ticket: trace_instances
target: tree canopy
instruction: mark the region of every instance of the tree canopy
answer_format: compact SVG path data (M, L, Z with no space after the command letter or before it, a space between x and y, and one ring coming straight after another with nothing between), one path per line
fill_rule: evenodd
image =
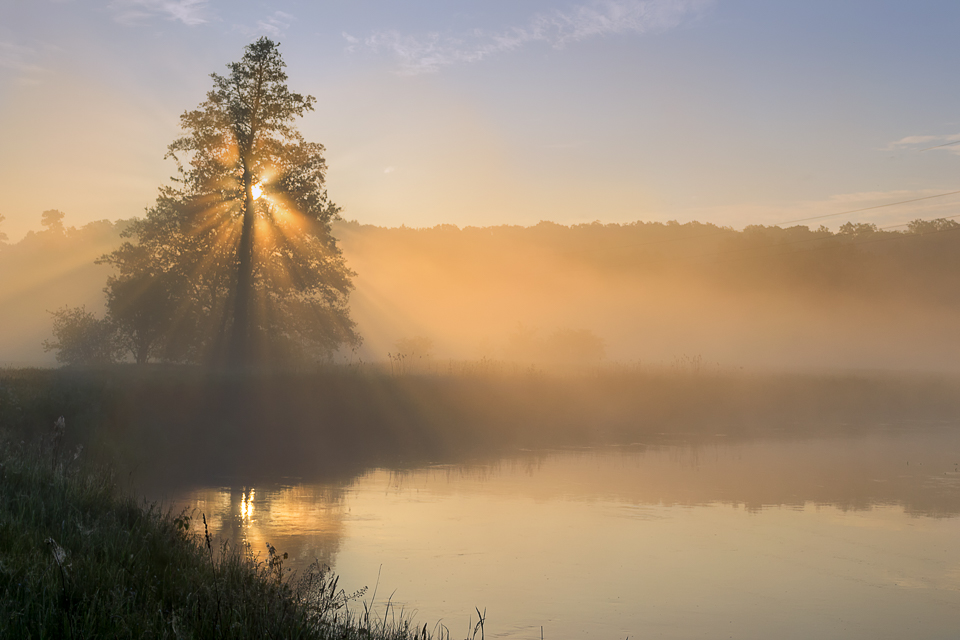
M133 221L124 235L131 239L102 259L117 269L107 284L108 312L138 363L150 358L188 362L227 362L240 365L327 354L340 346L357 344L359 340L347 306L352 276L331 233L330 223L339 217L339 208L329 200L325 187L324 146L303 140L293 121L312 109L316 98L288 91L285 67L276 43L263 37L246 47L242 60L228 65L229 75L212 74L213 88L199 107L180 116L184 135L170 144L167 155L177 162L175 185L164 187L144 218Z

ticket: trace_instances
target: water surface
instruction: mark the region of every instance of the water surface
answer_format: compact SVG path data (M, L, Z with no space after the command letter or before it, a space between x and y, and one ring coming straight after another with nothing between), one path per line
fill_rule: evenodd
M377 469L338 482L312 483L293 479L247 486L240 479L182 490L167 500L205 512L214 532L265 553L267 542L288 553L295 568L318 558L335 569L347 590L369 585L368 603L376 588L375 610L383 616L388 600L392 609L462 639L484 609L486 637L523 638L544 638L953 638L960 624L960 429L913 427L813 439L772 438L730 443L723 435L693 444L653 444L597 449L526 452L484 464L439 465L401 471Z

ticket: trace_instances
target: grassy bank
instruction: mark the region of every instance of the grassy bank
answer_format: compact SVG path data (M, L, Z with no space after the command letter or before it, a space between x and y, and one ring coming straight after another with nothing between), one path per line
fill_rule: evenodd
M254 557L248 549L231 549L205 536L205 523L182 514L176 518L118 494L109 475L83 469L75 451L64 450L62 425L38 447L0 442L0 637L28 639L135 638L258 638L425 638L428 634L403 622L388 625L369 616L349 617L346 606L352 596L337 589L336 580L316 564L299 576L292 576L283 569L284 555L271 549L263 560Z
M306 373L215 374L192 368L119 366L100 370L0 370L0 424L28 437L34 424L51 424L60 414L68 419L70 446L86 442L94 451L139 472L154 468L187 482L209 475L241 475L245 478L291 476L306 478L342 477L376 464L389 467L494 455L523 448L617 444L706 437L807 436L891 424L955 421L960 414L960 378L932 375L852 374L762 374L608 370L563 376L528 370L509 372L476 370L410 375L336 368Z

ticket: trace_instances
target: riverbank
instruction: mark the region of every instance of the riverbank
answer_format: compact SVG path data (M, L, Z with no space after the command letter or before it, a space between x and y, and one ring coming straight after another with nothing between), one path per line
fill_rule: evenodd
M83 462L82 451L65 449L63 421L37 445L24 445L5 438L0 443L0 637L9 638L258 638L352 638L401 640L428 637L425 629L416 630L403 620L388 623L369 615L350 616L349 605L364 611L355 601L362 593L348 594L337 588L337 579L317 563L295 576L283 567L288 554L273 548L255 550L220 544L208 535L202 514L170 514L119 493L109 472L90 470Z
M531 369L451 368L448 372L397 375L383 370L336 367L314 371L232 374L207 372L197 368L123 365L101 369L0 369L0 424L29 439L37 425L50 425L62 414L68 421L67 444L88 446L88 455L141 478L160 472L166 485L180 477L186 482L229 476L249 479L289 477L313 480L344 476L375 466L390 468L491 457L517 450L694 440L700 438L809 437L867 429L882 425L956 423L960 412L960 377L931 374L853 373L759 373L607 369L560 375Z

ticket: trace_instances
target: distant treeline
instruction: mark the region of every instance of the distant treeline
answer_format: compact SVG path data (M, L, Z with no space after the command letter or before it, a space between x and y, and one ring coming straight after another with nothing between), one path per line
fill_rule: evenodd
M950 219L913 222L895 231L864 223L846 223L836 233L826 228L749 226L741 231L704 223L648 222L564 225L544 221L534 226L387 228L341 220L333 226L349 267L356 272L350 307L364 346L346 358L387 361L412 343L430 345L430 356L436 359L550 360L542 354L599 354L607 361L671 362L677 357L702 355L710 364L780 367L953 368L960 358L952 337L960 315L960 224ZM0 241L0 364L54 364L53 354L44 353L40 344L51 337L52 311L83 306L101 316L104 308L103 288L112 268L94 261L117 247L130 221L98 221L75 229L60 212L48 211L42 217L43 228L13 243Z
M525 277L524 268L534 266L535 259L549 257L613 278L675 276L700 278L713 284L744 288L765 287L829 290L864 295L898 295L923 298L936 303L956 304L960 299L960 223L951 219L916 220L898 230L885 230L868 223L844 223L836 233L823 226L812 230L806 226L782 227L751 225L740 231L707 223L647 222L563 225L545 221L533 226L460 227L442 224L431 228L386 228L346 221L337 226L347 255L358 244L374 244L469 272L507 279Z
M515 270L536 258L548 256L614 276L670 274L702 276L718 283L826 287L876 293L898 290L914 295L927 293L940 302L960 301L960 274L960 224L953 219L915 220L901 229L885 230L868 223L845 223L836 233L823 226L818 228L751 225L740 231L708 223L646 222L564 225L544 221L534 226L459 227L448 223L427 228L383 227L344 220L334 226L349 258L351 250L368 243L416 258L428 258L433 263L507 278L525 275ZM5 276L4 295L19 284L46 284L93 270L93 261L120 243L120 234L131 221L96 221L79 228L64 225L62 215L52 216L44 214L44 227L11 244L0 235L0 270Z

